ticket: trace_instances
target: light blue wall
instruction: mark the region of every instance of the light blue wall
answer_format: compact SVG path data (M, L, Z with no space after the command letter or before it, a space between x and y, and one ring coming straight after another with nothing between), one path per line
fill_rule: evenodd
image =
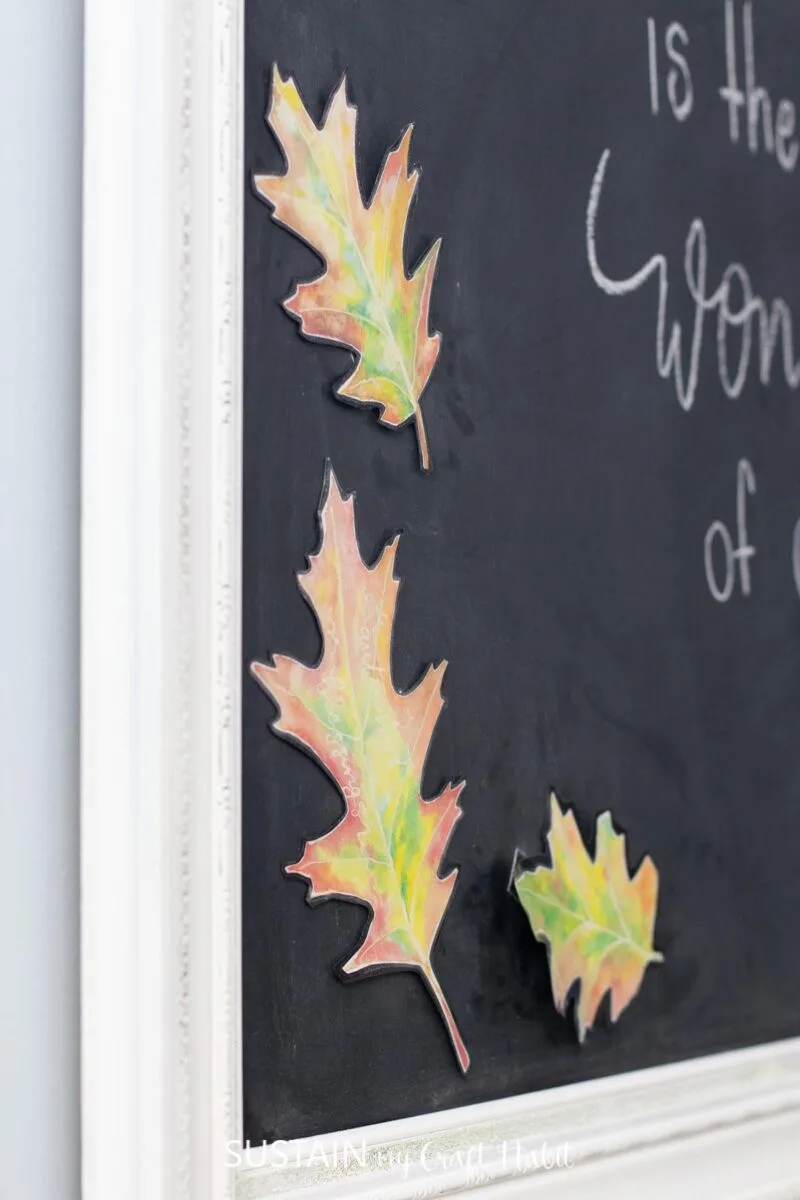
M80 225L82 46L81 0L22 0L3 4L0 19L0 402L3 408L0 435L0 879L0 1195L15 1200L77 1200L79 1192L78 997L78 616Z

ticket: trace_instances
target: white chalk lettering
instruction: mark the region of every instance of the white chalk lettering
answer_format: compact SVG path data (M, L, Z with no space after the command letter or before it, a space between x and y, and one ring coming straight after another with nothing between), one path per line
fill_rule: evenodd
M762 150L769 154L774 154L782 169L788 172L794 171L800 152L800 145L794 137L796 122L795 104L789 99L781 99L775 112L769 91L757 82L754 21L752 0L747 0L742 9L742 31L744 74L744 87L740 86L738 65L736 11L734 0L726 0L725 13L726 85L719 89L719 94L728 107L730 141L735 145L739 143L741 128L740 117L743 113L746 120L747 142L750 153L755 154Z
M732 597L735 586L735 573L738 566L742 596L749 597L752 591L751 561L757 552L748 539L747 520L747 498L756 494L756 478L749 460L743 459L739 462L737 474L736 532L737 536L736 546L726 524L719 520L714 521L706 534L704 549L706 577L710 592L717 603L727 603ZM717 538L721 542L725 566L724 582L720 585L714 563L714 551Z
M674 65L670 70L667 81L667 91L673 113L679 122L685 121L691 114L694 100L692 80L687 58L677 48L677 42L686 48L690 41L686 30L679 22L673 22L667 30L666 39L667 54Z
M678 22L672 22L668 27L664 36L665 51L672 65L667 74L666 88L671 110L678 121L683 122L691 115L694 101L693 83L688 61L682 50L686 50L689 44L689 36L684 26ZM647 21L648 37L648 55L651 113L657 116L660 110L659 53L658 32L655 20L649 17Z
M659 95L658 62L657 57L658 52L656 39L657 33L654 18L648 18L647 22L648 32L648 55L651 113L657 116L660 108Z
M657 371L663 379L672 378L678 402L686 412L694 408L707 316L716 311L717 368L721 385L728 398L737 399L745 387L751 364L755 329L758 343L758 376L764 387L771 383L779 338L782 344L782 362L785 381L793 391L800 386L800 362L795 360L792 310L781 296L770 304L754 292L748 271L741 263L731 263L724 272L719 286L711 292L708 287L708 238L705 223L699 217L692 221L686 240L683 268L685 282L695 309L689 333L688 359L684 354L685 333L680 321L673 321L668 333L667 309L670 291L669 262L663 253L655 253L640 269L626 278L613 278L600 266L597 248L597 221L611 151L604 151L592 182L587 210L586 245L588 261L595 284L609 296L620 297L640 291L654 275L659 283L655 342ZM740 339L738 357L732 373L729 340L732 336ZM738 307L732 298L737 290L741 295Z

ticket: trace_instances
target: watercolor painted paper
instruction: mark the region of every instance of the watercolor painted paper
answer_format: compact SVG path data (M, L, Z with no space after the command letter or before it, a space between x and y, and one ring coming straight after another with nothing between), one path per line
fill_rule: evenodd
M418 182L417 171L409 172L410 126L387 157L369 204L364 205L356 167L356 108L347 102L345 78L334 93L321 128L310 118L292 78L284 79L274 68L268 121L286 157L287 171L283 176L256 175L255 190L272 206L274 219L305 241L325 262L325 270L317 279L299 284L283 307L300 322L302 332L310 338L347 346L358 356L354 371L335 389L341 400L378 407L382 424L396 428L414 419L422 467L428 469L430 458L420 399L439 355L440 335L429 331L429 306L441 242L432 244L410 277L406 277L404 247L410 208Z
M611 1018L614 1022L639 992L648 964L664 961L653 945L659 875L651 859L646 856L633 879L628 875L625 836L615 832L610 812L598 817L594 860L588 855L572 811L563 812L554 794L551 798L551 823L547 838L552 864L517 873L513 884L537 939L548 946L553 999L557 1010L564 1016L571 987L579 980L580 992L575 1014L580 1042L594 1023L604 995L611 993Z
M273 731L297 744L322 765L337 785L345 802L345 815L332 831L307 843L301 860L286 870L309 881L308 899L338 898L366 905L372 914L364 940L342 968L345 976L388 968L409 968L420 972L444 1019L461 1068L466 1071L470 1058L431 962L432 950L456 883L457 869L440 878L439 872L452 832L462 813L459 802L464 783L448 784L436 798L425 801L421 794L422 775L431 739L443 706L441 686L446 664L429 667L415 687L403 695L394 688L391 675L391 649L399 580L393 575L398 536L385 546L373 567L363 563L357 539L353 496L345 497L330 470L321 509L321 543L298 582L318 621L323 640L323 655L315 667L278 654L271 663L253 663L251 672L279 709Z

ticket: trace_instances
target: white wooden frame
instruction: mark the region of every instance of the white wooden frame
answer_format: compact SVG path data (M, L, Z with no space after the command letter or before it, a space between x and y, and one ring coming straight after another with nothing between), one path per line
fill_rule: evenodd
M800 1040L360 1131L241 1156L239 989L240 467L241 225L244 190L242 151L242 0L86 0L83 621L83 1115L85 1200L250 1200L272 1195L400 1200L426 1195L601 1197L800 1197ZM578 1162L571 1170L535 1170L531 1155L546 1140L554 1152L565 1141Z

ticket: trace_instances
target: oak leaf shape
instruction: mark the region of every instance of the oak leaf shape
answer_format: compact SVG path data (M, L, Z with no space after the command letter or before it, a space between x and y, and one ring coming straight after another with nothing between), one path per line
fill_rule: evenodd
M304 106L293 78L284 79L274 66L268 121L284 153L288 168L284 176L256 175L253 182L258 193L273 206L273 218L305 241L324 260L326 271L313 281L300 283L283 307L298 320L307 337L345 345L359 356L355 369L335 390L338 397L381 408L380 422L395 428L415 419L422 469L429 468L429 452L420 399L439 355L440 335L429 333L429 306L441 241L434 242L409 279L404 267L404 245L409 211L419 178L416 170L409 175L408 162L412 125L406 130L398 146L389 153L368 206L363 203L356 167L356 108L347 102L345 78L334 93L321 128L317 127Z
M442 707L441 682L447 663L431 666L413 689L403 695L394 689L391 676L391 643L399 582L393 572L399 537L387 544L372 568L362 561L356 534L353 497L344 497L331 470L321 511L321 545L297 580L320 625L324 653L315 667L278 654L270 664L252 663L252 674L280 710L273 731L296 742L325 768L345 799L345 816L328 834L307 843L301 860L285 869L310 881L308 900L335 897L364 904L373 912L364 940L342 969L347 976L366 969L399 967L420 971L442 1014L462 1070L469 1066L468 1054L431 962L431 952L457 880L457 869L442 879L438 873L448 842L462 811L458 802L464 783L448 784L436 799L422 800L421 781L430 741Z
M589 857L572 811L563 813L554 794L551 798L551 825L547 837L552 865L518 873L514 885L537 940L547 943L554 1004L563 1016L571 986L580 980L580 996L576 1012L579 1039L582 1043L588 1030L593 1026L602 998L611 991L611 1020L615 1022L639 991L648 964L663 961L663 956L652 948L658 889L658 873L650 857L645 857L632 881L628 873L624 835L615 832L610 812L603 813L597 820L595 860Z

